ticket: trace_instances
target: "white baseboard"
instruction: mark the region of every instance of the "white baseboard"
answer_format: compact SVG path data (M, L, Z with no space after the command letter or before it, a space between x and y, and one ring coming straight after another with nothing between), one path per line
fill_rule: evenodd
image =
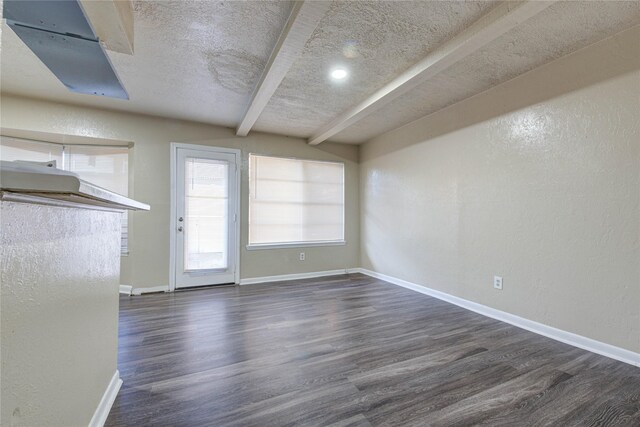
M111 380L104 393L102 398L89 424L89 427L103 427L107 419L108 415L123 382L119 375L119 371L116 370Z
M350 269L346 269L332 270L303 273L280 275L240 279L240 285L247 285L281 281L297 280L302 279L330 276L341 275L351 272L357 272L352 268ZM164 292L169 292L169 286L155 286L157 287L132 288L131 295L139 295L147 293ZM121 292L122 290L122 285L121 286Z
M493 318L544 336L579 348L636 366L640 367L640 353L635 352L562 330L530 320L480 304L394 277L361 268L347 269L348 273L360 273L442 300L485 316Z
M258 284L270 282L286 281L329 276L342 275L347 274L350 269L341 269L337 270L332 270L315 272L291 274L272 276L267 276L252 278L240 279L240 285L245 285Z
M132 293L133 287L129 285L122 285L122 283L119 287L119 293L125 295L131 295Z
M147 293L166 292L170 291L169 290L168 284L167 286L146 287L144 288L133 288L131 294L136 296Z

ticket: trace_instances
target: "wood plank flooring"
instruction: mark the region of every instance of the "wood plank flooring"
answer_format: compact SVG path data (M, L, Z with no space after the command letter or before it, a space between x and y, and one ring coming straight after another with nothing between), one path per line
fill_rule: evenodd
M495 426L640 426L640 368L599 356L474 313L424 295L359 274L239 287L226 287L121 298L119 367L124 383L107 420L107 426L457 426L481 424Z

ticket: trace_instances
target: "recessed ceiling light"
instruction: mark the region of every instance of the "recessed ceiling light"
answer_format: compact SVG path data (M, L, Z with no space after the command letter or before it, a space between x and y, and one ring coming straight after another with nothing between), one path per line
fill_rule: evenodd
M348 74L348 72L344 69L334 69L331 73L331 77L336 80L342 80L346 78Z

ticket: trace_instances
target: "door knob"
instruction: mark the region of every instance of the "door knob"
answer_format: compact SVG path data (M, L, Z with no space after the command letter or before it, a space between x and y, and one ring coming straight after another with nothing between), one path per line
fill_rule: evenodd
M179 226L178 229L179 232L182 232L183 231L183 227L181 226Z
M178 220L179 222L183 222L183 217L179 217Z

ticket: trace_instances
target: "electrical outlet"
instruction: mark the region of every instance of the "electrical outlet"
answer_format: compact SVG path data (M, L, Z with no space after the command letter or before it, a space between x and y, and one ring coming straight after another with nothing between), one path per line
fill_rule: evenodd
M493 288L501 290L503 289L503 278L498 276L494 276Z
M299 255L299 259L300 261L304 261L305 259L305 253L303 252L302 251Z

